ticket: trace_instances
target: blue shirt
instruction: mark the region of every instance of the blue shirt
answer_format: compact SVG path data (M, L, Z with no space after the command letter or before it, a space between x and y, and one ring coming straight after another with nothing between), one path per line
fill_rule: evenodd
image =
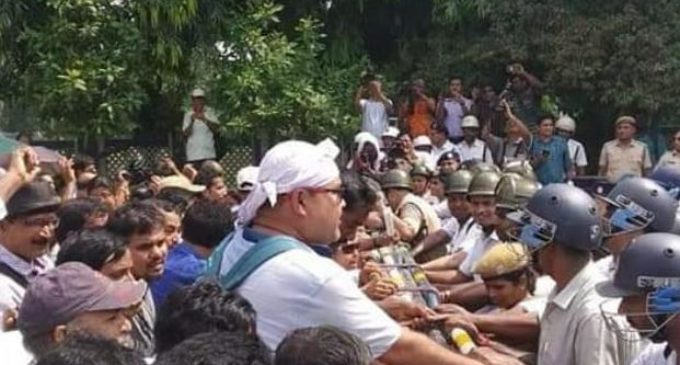
M168 254L165 269L161 277L151 283L151 290L156 306L159 307L165 300L168 295L180 287L191 285L200 277L204 274L207 264L207 259L203 258L189 245L183 242L173 248Z
M564 138L557 136L553 136L547 141L543 141L537 137L533 137L530 149L530 155L534 158L539 158L547 153L549 155L542 162L534 167L538 179L541 184L546 185L552 183L563 183L567 178L567 173L571 167L572 162L569 155L567 142Z

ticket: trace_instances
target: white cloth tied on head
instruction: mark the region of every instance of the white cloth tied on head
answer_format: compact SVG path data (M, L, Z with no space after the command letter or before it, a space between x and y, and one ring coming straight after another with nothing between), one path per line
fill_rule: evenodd
M371 168L377 171L379 170L381 161L384 157L384 155L380 149L380 145L378 139L369 132L360 132L355 136L354 141L355 146L356 144L356 150L353 152L357 155L361 154L366 144L370 144L373 145L378 155ZM348 169L352 169L354 164L354 160L350 160L347 166Z
M299 188L317 188L322 187L339 178L340 172L334 160L339 153L339 149L332 140L327 139L316 145L302 141L291 140L277 144L266 153L260 164L257 182L248 196L239 209L239 223L245 225L251 222L255 217L259 209L268 201L271 206L276 205L278 194L285 194Z

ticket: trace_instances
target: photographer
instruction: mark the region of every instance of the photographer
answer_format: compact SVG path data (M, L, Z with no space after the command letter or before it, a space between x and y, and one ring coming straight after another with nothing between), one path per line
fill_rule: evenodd
M509 81L505 90L501 93L500 98L506 100L510 105L513 111L527 126L532 132L536 132L538 124L541 118L540 105L539 107L540 96L540 92L543 87L543 83L537 78L526 71L520 63L515 63L508 66L506 70L509 75Z
M186 161L192 163L199 164L205 160L212 160L216 158L214 135L217 131L219 123L213 110L206 106L206 96L204 91L200 89L194 89L191 94L191 109L185 113L182 126L182 130L183 134L186 139Z
M362 121L361 132L368 132L379 139L389 126L388 121L388 115L391 114L393 107L392 101L385 96L382 90L382 84L375 76L370 74L363 77L362 82L355 95L354 102L357 109L361 114Z
M406 100L401 104L399 116L401 129L407 131L412 138L422 135L429 135L435 111L435 100L425 94L425 82L421 79L416 79L410 86Z
M447 129L449 139L456 143L460 142L463 138L463 132L461 128L461 119L469 112L472 105L472 101L462 96L462 77L454 76L449 79L449 83L447 92L440 95L437 102L436 116L437 121L443 123Z

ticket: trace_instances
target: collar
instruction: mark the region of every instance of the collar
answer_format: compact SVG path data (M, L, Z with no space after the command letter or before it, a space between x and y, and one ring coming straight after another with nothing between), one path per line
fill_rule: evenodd
M275 236L276 235L271 235L255 229L250 226L243 228L242 236L244 240L255 243L255 244L261 241ZM310 244L306 244L302 242L295 238L288 236L295 241L298 242L300 247L305 250L309 252L317 252L312 248L318 245ZM282 237L286 235L281 234Z
M597 275L592 260L575 276L568 283L560 292L556 292L557 288L555 288L548 298L550 302L554 303L555 305L563 310L567 310L573 300L593 276Z
M478 147L482 145L482 141L478 138L476 138L474 142L472 144L468 144L467 141L464 140L460 143L462 144L469 148L476 147Z
M44 255L30 262L28 262L11 252L0 243L0 262L2 262L9 266L12 270L25 277L31 277L43 273L54 266L48 256Z
M450 150L455 146L449 140L445 140L445 141L440 148L435 145L433 145L433 150Z
M636 146L637 145L637 141L635 139L631 139L631 141L627 144L623 144L620 140L616 139L616 145L617 147L626 148L632 148Z

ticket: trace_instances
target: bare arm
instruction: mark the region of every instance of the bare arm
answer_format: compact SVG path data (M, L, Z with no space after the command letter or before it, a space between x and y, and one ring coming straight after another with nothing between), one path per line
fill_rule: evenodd
M364 91L364 90L363 86L360 86L357 90L355 94L354 101L355 109L356 107L357 112L361 113L362 111L361 101Z
M464 251L458 251L448 255L444 256L429 262L422 265L423 269L427 271L435 271L452 270L457 269L464 260L467 255Z
M13 195L25 184L33 181L40 171L37 158L34 151L29 147L23 147L13 152L10 159L10 164L6 174L0 180L0 198L4 203L8 202Z
M501 338L502 342L511 344L532 343L537 344L540 332L540 324L537 315L533 313L510 313L508 314L470 314L468 317L478 328L482 333L492 333Z
M389 350L378 359L382 363L388 365L410 365L417 364L440 365L478 365L483 364L477 361L452 352L437 344L425 336L407 329L402 329L402 333L399 339L392 346Z
M445 231L440 229L424 238L415 248L412 253L415 258L430 251L435 248L446 244L451 238Z
M502 104L505 110L506 116L508 119L508 123L512 123L517 127L522 138L526 141L530 141L532 135L530 131L527 127L525 123L515 116L510 107L508 103L503 99Z
M535 76L524 70L523 70L517 74L524 78L530 86L536 89L541 89L545 86L543 82L541 81Z
M434 284L443 284L452 285L465 283L470 281L473 279L456 270L448 270L446 271L427 271L426 274L428 280Z

